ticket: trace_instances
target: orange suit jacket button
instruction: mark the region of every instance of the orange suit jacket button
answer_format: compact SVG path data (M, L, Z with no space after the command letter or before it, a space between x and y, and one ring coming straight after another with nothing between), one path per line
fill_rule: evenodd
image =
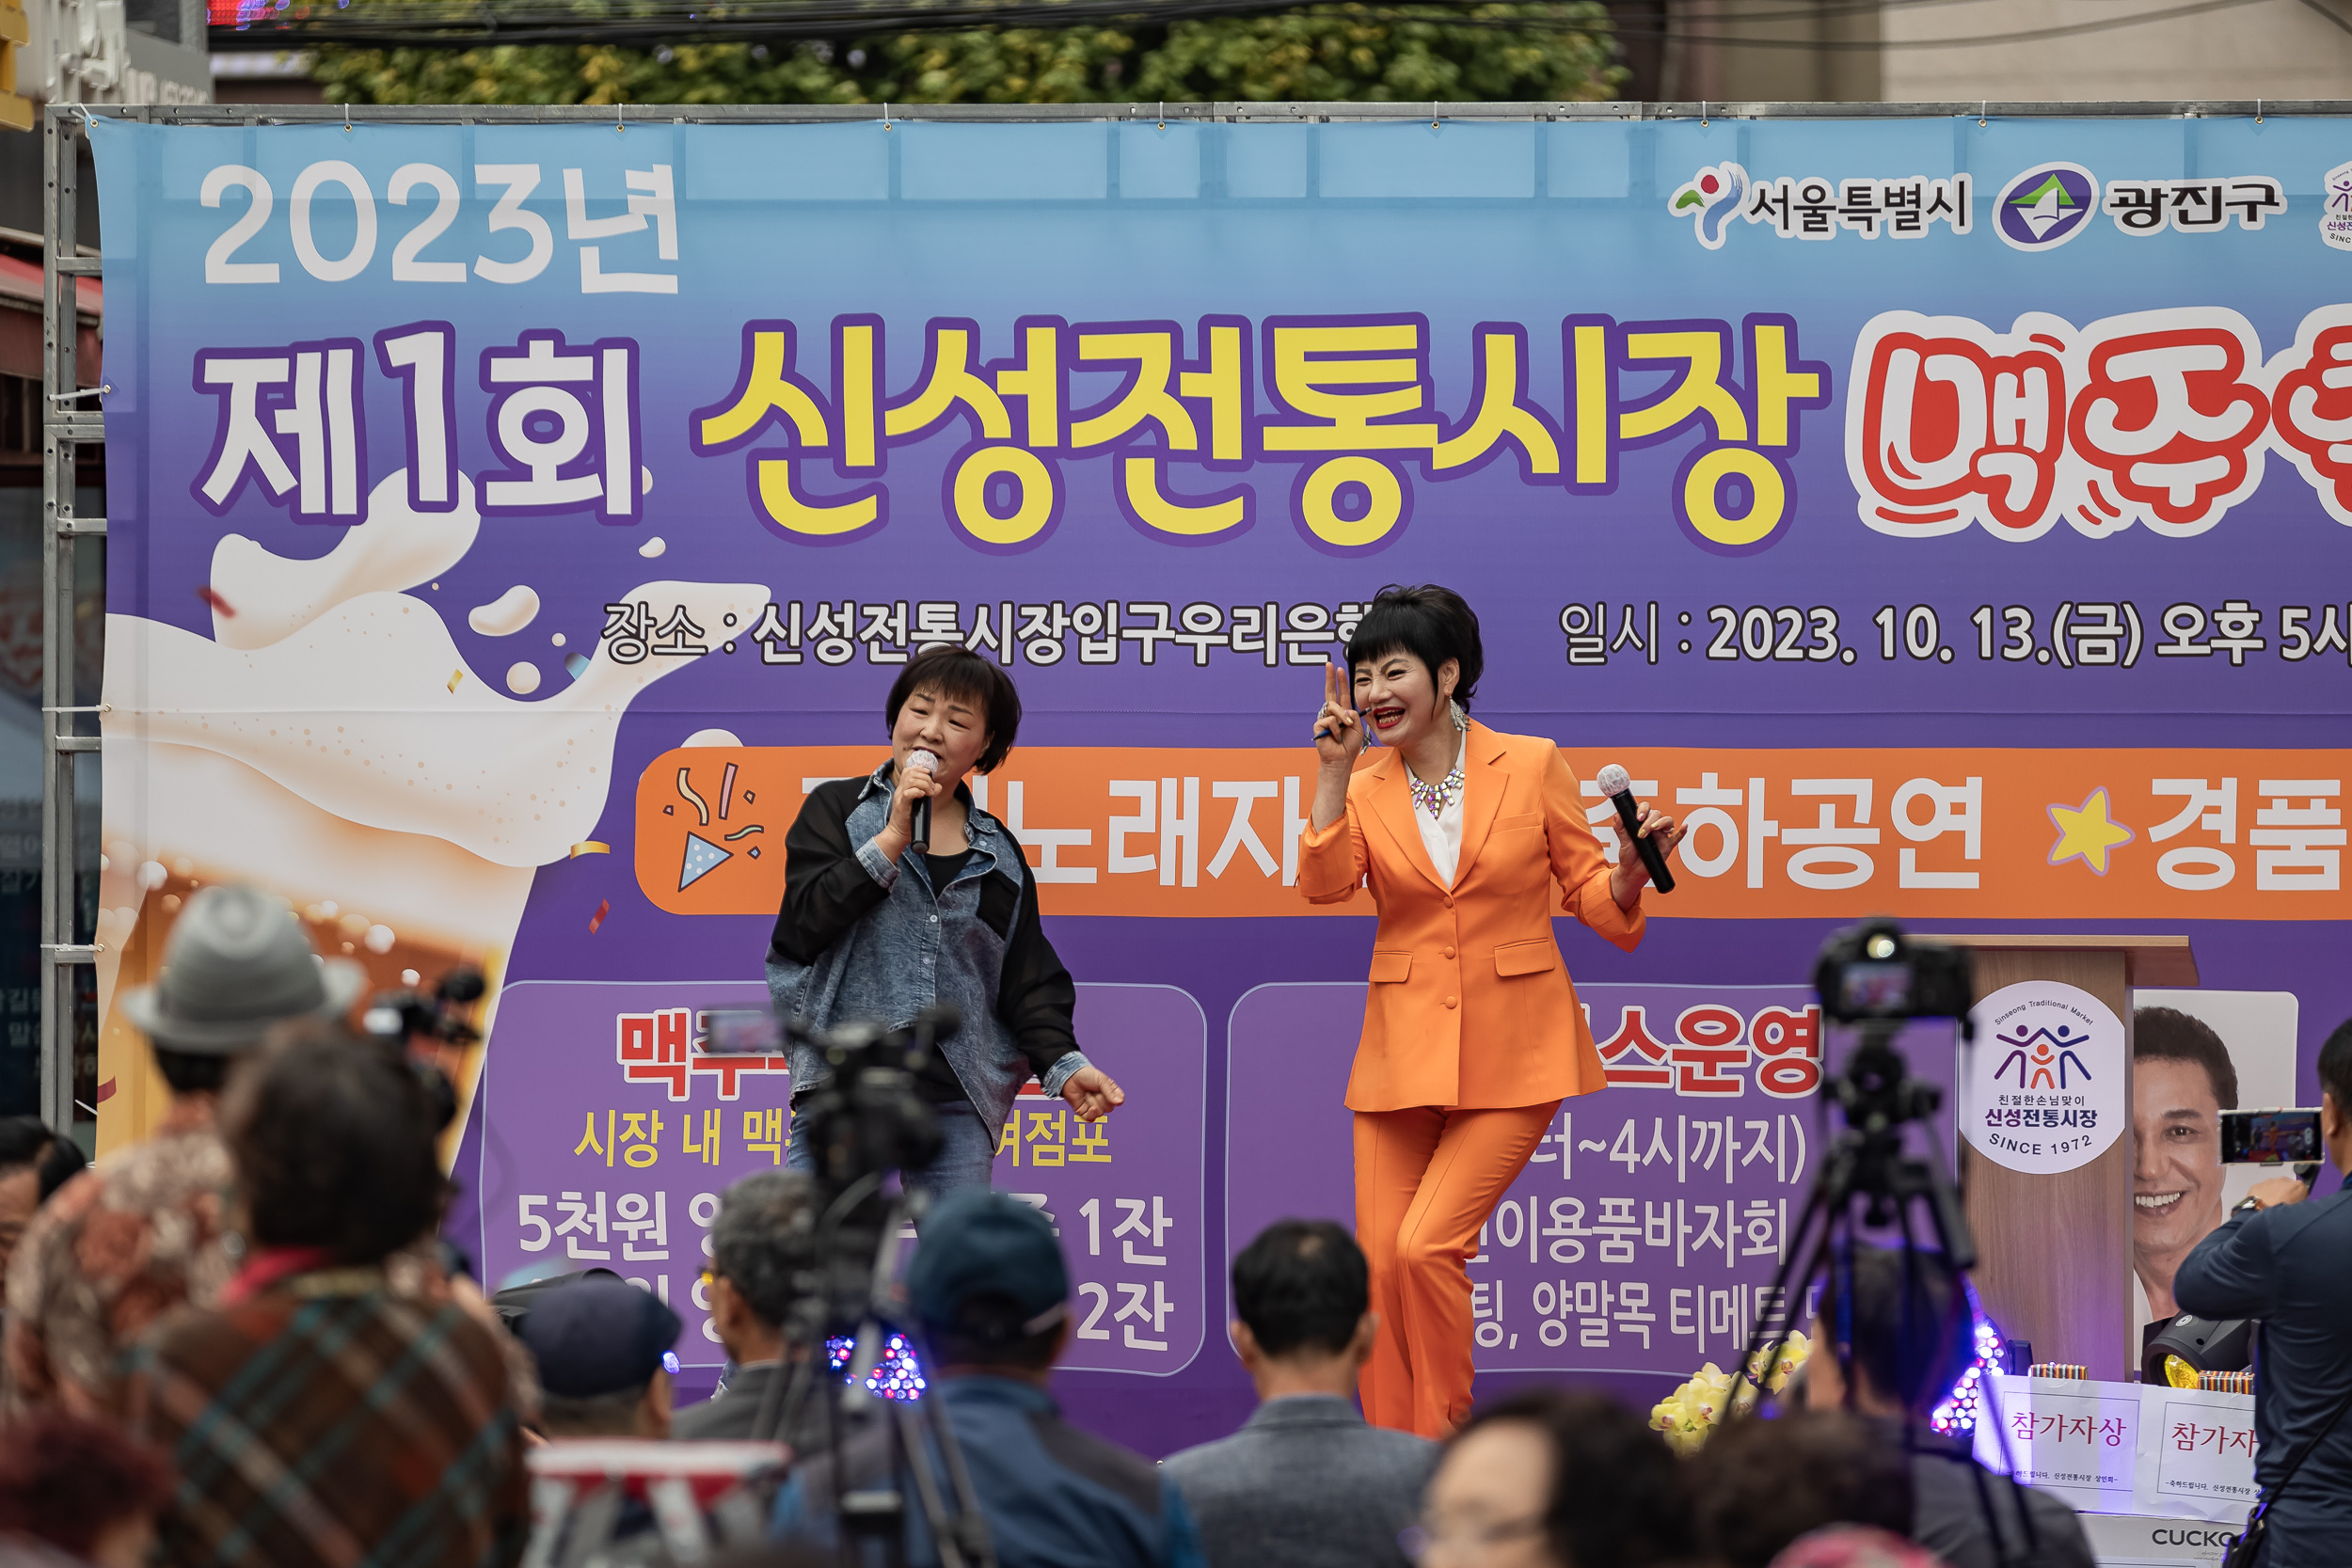
M1458 998L1454 996L1449 995L1445 1000L1445 1006L1450 1009L1457 1007Z
M1454 947L1449 945L1443 949L1443 957L1448 959L1452 959L1455 958L1455 951Z

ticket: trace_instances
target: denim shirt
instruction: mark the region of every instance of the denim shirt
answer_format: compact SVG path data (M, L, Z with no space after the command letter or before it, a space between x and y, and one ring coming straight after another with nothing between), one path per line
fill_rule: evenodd
M884 859L873 841L888 821L895 788L888 763L863 781L834 781L812 792L787 839L787 893L766 966L771 992L779 1009L821 1031L856 1020L900 1026L935 1003L956 1006L962 1025L936 1045L980 1115L1000 1128L1032 1072L1053 1096L1089 1061L1075 1047L1071 1013L1074 990L1040 922L1035 883L1019 843L960 787L973 855L945 889L933 889L923 855L909 850L898 864ZM822 1083L830 1073L816 1049L797 1041L789 1051L795 1094Z

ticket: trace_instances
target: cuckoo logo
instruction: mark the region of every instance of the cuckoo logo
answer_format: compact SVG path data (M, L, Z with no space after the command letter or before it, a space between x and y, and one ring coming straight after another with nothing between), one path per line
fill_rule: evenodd
M2070 163L2051 163L2029 168L2006 185L1996 204L1996 228L2004 243L2021 251L2045 250L2065 244L2081 231L2098 207L2098 182L2087 169Z

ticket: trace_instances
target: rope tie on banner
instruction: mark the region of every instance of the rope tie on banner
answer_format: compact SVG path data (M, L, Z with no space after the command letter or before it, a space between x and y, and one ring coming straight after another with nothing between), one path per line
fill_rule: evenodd
M627 129L624 117L624 104L622 101L615 101L616 122L615 127L616 135L625 135Z
M1708 101L1702 100L1702 128L1708 128L1709 124Z
M1433 101L1431 125L1433 129L1439 129L1438 115L1438 104L1437 101Z
M1164 132L1166 127L1165 101L1161 101L1160 104L1157 129Z
M349 100L346 100L343 104L345 111L344 122L342 128L343 132L347 135L353 134L354 130L349 111L350 107Z
M1979 128L1986 128L1989 106L1989 99L1980 102Z
M886 133L892 130L892 122L888 100L883 102L882 105L883 111L882 128Z
M2255 118L2255 124L2260 125L2264 122L2263 99L2257 98L2257 112Z

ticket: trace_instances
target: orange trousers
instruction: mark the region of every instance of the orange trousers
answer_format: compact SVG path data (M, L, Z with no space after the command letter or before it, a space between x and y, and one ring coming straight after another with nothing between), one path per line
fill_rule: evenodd
M1473 1375L1472 1303L1466 1263L1476 1255L1478 1231L1549 1128L1560 1101L1499 1109L1419 1108L1354 1114L1357 1238L1369 1261L1372 1307L1379 1316L1377 1338L1359 1386L1370 1423L1442 1440L1470 1415Z

